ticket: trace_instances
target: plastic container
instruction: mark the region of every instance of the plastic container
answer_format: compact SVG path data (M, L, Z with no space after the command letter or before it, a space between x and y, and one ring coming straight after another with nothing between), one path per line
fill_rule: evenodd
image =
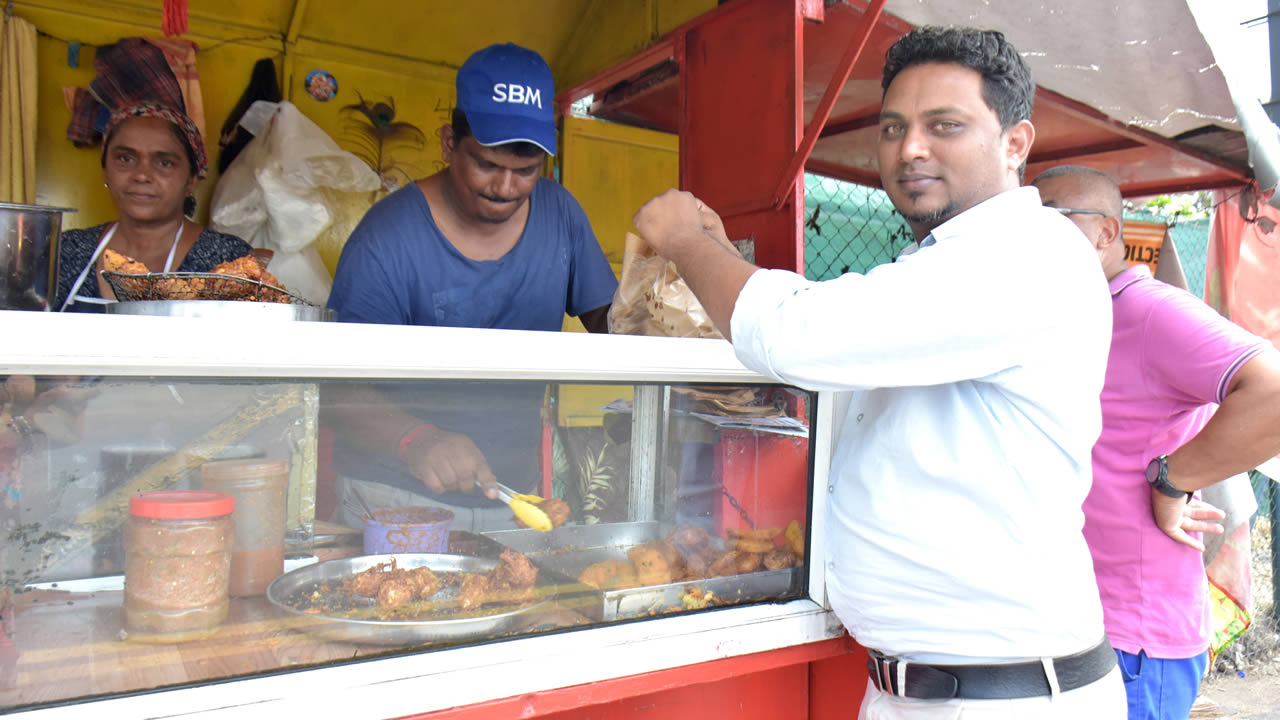
M421 506L417 507L383 508L373 510L374 517L365 519L363 539L363 548L366 555L378 554L420 552L425 553L443 553L447 551L449 532L454 515L452 511L437 507Z
M284 460L247 459L213 461L201 465L201 485L205 490L225 493L235 498L235 540L231 557L230 594L233 598L263 595L271 582L283 573L285 522L289 473L289 462Z
M131 497L124 535L126 569L123 610L123 624L129 640L170 643L202 638L213 634L227 616L229 601L228 590L234 529L232 517L235 499L224 493L192 491L157 491Z

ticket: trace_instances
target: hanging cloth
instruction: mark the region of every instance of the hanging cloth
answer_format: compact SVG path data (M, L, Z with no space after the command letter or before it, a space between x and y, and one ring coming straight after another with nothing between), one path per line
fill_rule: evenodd
M37 32L35 26L22 18L6 14L3 23L3 31L0 35L0 202L32 204L36 201L35 173L35 161L37 126Z
M148 38L144 41L161 50L168 65L175 77L182 94L186 107L186 113L200 132L202 137L206 137L204 109L199 77L196 66L198 46L194 41L178 38Z
M94 58L95 77L88 87L87 97L77 93L67 134L69 140L81 147L95 145L102 139L101 132L110 113L139 103L154 103L186 112L187 108L179 82L170 67L163 51L140 37L126 37L113 44L99 47Z
M88 261L69 290L67 297L59 311L63 312L72 304L78 302L105 305L116 301L98 297L81 296L77 294L92 270L96 265L97 260L112 239L118 227L117 223L111 226L105 233ZM176 254L176 250L185 228L185 221L180 223L166 260L163 271L167 273L171 271Z

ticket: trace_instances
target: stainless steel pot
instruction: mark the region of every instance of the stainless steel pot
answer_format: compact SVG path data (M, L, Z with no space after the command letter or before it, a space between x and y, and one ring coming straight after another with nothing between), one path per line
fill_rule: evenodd
M0 310L49 310L57 286L59 237L63 212L75 212L71 209L5 203L0 203Z

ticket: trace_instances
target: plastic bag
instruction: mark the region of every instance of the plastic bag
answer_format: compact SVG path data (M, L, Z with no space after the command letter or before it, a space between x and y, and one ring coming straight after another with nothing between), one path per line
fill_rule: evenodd
M621 278L609 312L609 328L611 333L620 334L678 337L722 338L704 309L685 282L678 274L673 263L653 253L647 242L633 233L627 233L625 241Z
M314 241L333 225L345 229L352 227L373 202L372 192L382 187L378 176L361 159L339 147L326 133L289 102L281 102L262 132L243 149L221 178L212 198L211 223L215 230L239 236L251 245L276 251L270 269L288 289L318 305L326 303L332 279Z

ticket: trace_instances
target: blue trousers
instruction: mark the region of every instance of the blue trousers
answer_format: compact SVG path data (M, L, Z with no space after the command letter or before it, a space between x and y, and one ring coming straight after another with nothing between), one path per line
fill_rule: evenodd
M1136 655L1115 649L1128 701L1128 720L1186 720L1198 694L1198 690L1208 662L1208 650L1194 657L1182 659L1160 659L1150 657L1143 651Z

